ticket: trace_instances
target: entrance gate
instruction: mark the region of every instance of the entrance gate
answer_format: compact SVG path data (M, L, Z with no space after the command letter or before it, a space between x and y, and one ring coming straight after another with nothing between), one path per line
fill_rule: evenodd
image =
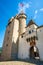
M33 45L32 48L31 46L29 52L30 50L30 58L34 58L38 57L39 59L39 52L37 47L35 47L36 49L36 51L33 50L35 50L34 47Z

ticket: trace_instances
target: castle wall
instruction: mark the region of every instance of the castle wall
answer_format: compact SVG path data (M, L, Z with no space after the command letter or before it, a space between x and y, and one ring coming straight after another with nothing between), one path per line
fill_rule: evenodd
M35 36L38 37L38 41L36 38L34 41L37 43L33 45L33 46L36 45L39 51L40 59L43 60L43 27L37 28L38 27L34 24L31 25L26 28L26 15L24 15L23 13L18 15L14 18L14 17L10 20L6 29L4 40L3 46L2 55L1 55L3 60L11 60L12 59L13 60L18 58L21 59L29 59L30 53L30 48L32 45L31 44L32 44L34 43L32 42L33 40L32 38L31 40L31 36L33 38ZM29 42L29 37L30 39L30 40ZM28 38L28 42L27 40ZM30 45L30 43L31 41L31 43ZM36 29L37 29L37 30L36 31Z
M6 30L4 39L3 44L2 53L1 57L2 55L2 60L10 60L11 58L11 48L12 42L12 38L13 26L13 22L12 22L8 24Z
M29 60L30 54L30 49L31 45L30 47L30 41L27 41L27 38L32 38L30 37L36 36L36 26L35 25L31 25L31 26L26 28L26 32L22 35L20 36L19 41L19 47L18 58L23 59L27 59L28 58ZM29 32L29 31L31 31L30 35ZM33 29L33 33L32 31ZM23 36L23 37L22 38L22 36Z
M29 43L27 43L26 38L21 38L21 37L20 35L19 41L19 45L18 49L19 47L18 52L18 58L21 59L28 59L29 57Z
M18 42L19 30L19 21L16 19L14 19L14 25L13 30L12 41L12 45L11 56L12 60L17 58L18 54L17 56L18 52Z
M4 60L12 60L17 58L18 50L18 42L19 30L19 21L15 18L10 22L12 23L9 22L7 27L6 30L4 41L3 45L2 58Z
M43 27L39 28L37 30L38 41L36 42L37 44L37 46L39 50L40 60L43 60Z
M19 23L20 27L19 25L20 30L20 34L24 33L26 31L25 26L26 28L26 19L24 18L22 18L18 21L21 21Z
M30 26L26 28L26 31L25 36L28 38L32 38L30 37L36 36L36 30L37 26L33 24L33 25ZM30 30L31 33L29 33Z
M26 15L24 14L20 14L18 15L19 23L19 34L23 34L26 30L25 26L26 28Z

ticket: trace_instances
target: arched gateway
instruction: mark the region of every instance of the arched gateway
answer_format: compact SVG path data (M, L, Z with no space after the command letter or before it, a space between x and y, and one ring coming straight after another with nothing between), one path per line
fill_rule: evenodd
M30 55L29 53L30 57L31 58L39 59L39 51L37 47L35 42L32 41L30 44L30 50L29 48Z

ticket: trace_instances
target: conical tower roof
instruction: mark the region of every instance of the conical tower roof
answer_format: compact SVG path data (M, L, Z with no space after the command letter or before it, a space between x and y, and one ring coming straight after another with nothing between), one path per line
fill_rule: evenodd
M36 24L34 25L39 26L31 19L28 24L27 27L33 24Z

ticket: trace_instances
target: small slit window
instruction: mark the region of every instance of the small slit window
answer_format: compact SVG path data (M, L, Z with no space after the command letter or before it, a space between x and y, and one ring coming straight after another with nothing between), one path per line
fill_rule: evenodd
M34 30L31 31L34 32Z
M20 37L23 38L23 35Z
M8 46L8 44L5 45Z

